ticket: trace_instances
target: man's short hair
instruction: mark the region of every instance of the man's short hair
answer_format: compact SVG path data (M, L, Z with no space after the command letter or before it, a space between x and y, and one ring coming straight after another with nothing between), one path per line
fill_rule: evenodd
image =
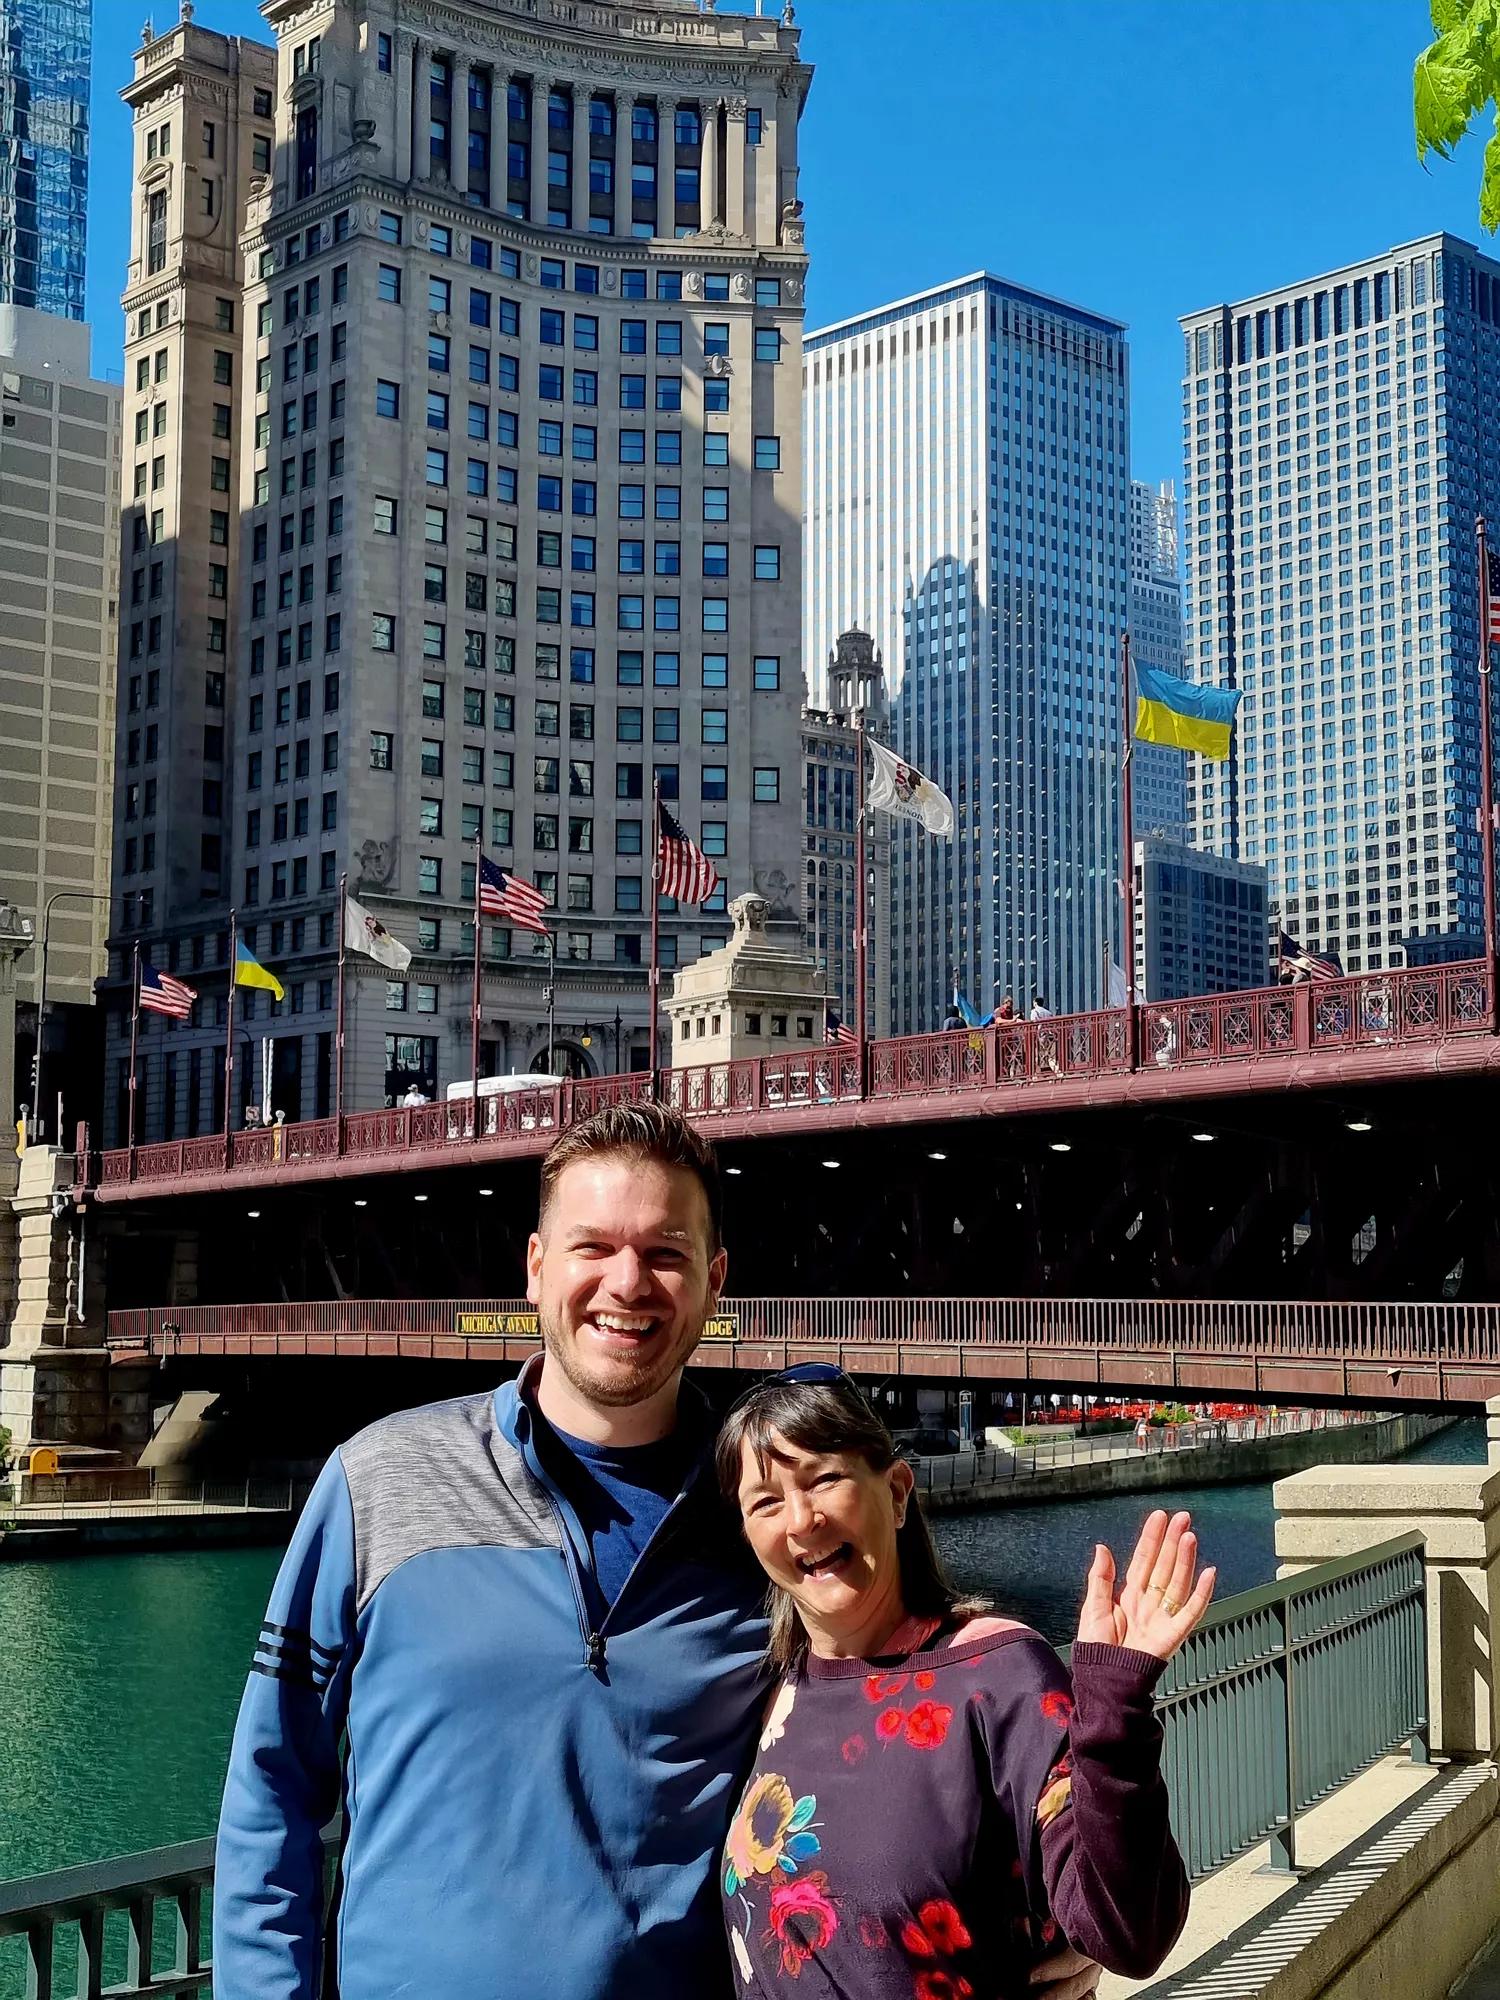
M540 1169L539 1231L543 1226L559 1181L566 1168L581 1160L621 1155L691 1172L702 1188L709 1214L711 1254L720 1248L722 1224L722 1189L715 1149L677 1111L653 1101L642 1100L609 1105L563 1133L548 1150Z

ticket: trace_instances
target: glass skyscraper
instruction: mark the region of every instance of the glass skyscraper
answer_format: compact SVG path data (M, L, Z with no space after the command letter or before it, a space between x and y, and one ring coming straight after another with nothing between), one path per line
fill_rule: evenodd
M892 1016L896 1033L930 1029L943 1018L954 974L983 1011L1007 988L1023 1011L1036 988L1056 1010L1104 1004L1110 956L1118 957L1118 651L1128 605L1128 351L1123 324L979 273L805 337L805 661L826 661L841 631L856 625L871 633L892 681L891 744L941 784L957 809L951 843L893 821L891 861Z
M23 305L82 321L84 312L91 22L91 0L0 0L0 304Z
M1481 849L1475 822L1480 776L1476 667L1479 646L1475 515L1500 511L1500 263L1441 233L1285 288L1185 317L1185 616L1190 677L1243 690L1233 757L1223 765L1189 761L1188 812L1194 845L1265 865L1280 923L1307 947L1334 952L1356 973L1482 950Z
M1180 677L1183 669L1182 603L1179 573L1175 484L1167 481L1156 487L1133 479L1130 492L1131 658ZM1160 832L1181 840L1185 829L1185 754L1166 745L1135 742L1132 747L1134 824L1139 833Z

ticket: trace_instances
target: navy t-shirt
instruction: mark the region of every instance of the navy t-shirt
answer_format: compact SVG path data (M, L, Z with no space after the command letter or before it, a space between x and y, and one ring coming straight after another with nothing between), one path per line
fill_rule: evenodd
M577 1438L552 1426L553 1434L573 1462L559 1468L586 1538L604 1606L613 1605L633 1565L681 1491L700 1448L698 1440L679 1431L662 1440L633 1448L605 1445Z

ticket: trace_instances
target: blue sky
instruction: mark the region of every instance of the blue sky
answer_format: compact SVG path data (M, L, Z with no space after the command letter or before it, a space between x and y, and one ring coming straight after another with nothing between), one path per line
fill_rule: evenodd
M802 186L812 261L807 325L820 325L981 267L1126 320L1131 325L1133 457L1137 477L1180 477L1180 313L1323 270L1441 227L1474 238L1481 139L1427 173L1417 165L1411 140L1410 65L1431 34L1425 0L1076 0L799 0L804 50L817 72L802 131ZM115 93L128 76L143 9L129 0L96 0L89 296L99 366L119 367L127 215L109 196L130 174L129 120ZM228 32L263 33L254 0L198 0L199 23Z

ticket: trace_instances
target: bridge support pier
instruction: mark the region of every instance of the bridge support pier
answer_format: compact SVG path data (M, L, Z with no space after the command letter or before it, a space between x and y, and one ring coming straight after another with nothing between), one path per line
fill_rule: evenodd
M42 1444L101 1446L134 1456L149 1436L149 1374L136 1370L112 1375L104 1341L103 1256L67 1192L73 1180L72 1159L50 1147L32 1146L21 1159L8 1188L0 1183L0 1426L9 1431L16 1451Z
M1426 1537L1430 1749L1454 1759L1492 1758L1500 1747L1500 1692L1493 1673L1496 1646L1500 1644L1500 1398L1488 1403L1489 1464L1485 1465L1323 1465L1275 1482L1277 1575L1284 1577L1324 1561L1348 1555L1419 1528Z

